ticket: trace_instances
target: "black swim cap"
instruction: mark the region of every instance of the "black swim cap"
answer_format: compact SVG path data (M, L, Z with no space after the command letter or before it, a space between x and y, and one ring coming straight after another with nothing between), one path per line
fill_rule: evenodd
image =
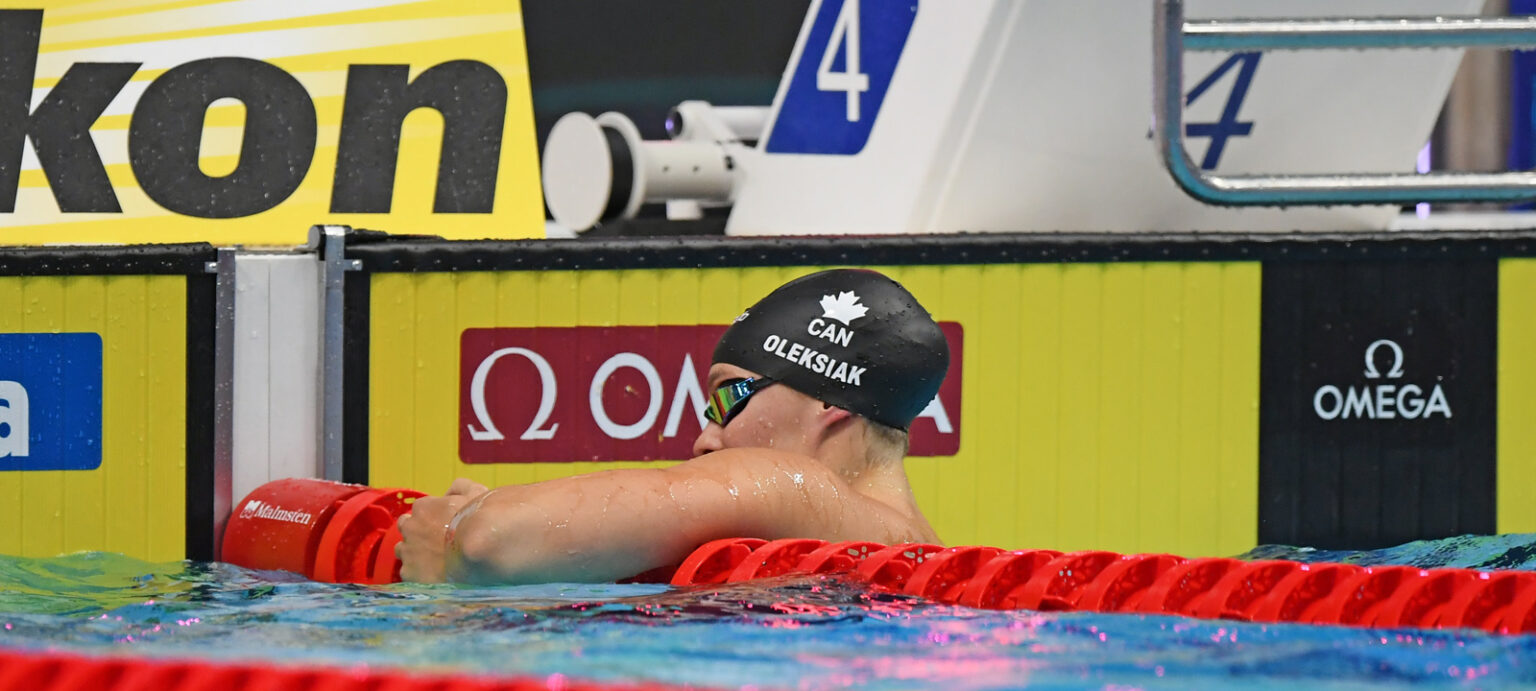
M937 323L906 289L881 273L866 270L838 269L811 274L786 283L744 312L722 336L713 354L713 362L738 366L772 378L815 399L904 431L936 395L949 365L949 346Z

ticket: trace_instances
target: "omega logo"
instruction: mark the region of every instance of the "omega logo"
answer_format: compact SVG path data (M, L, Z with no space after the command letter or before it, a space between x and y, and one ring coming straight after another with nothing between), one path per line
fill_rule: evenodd
M1417 384L1382 383L1342 388L1331 384L1318 388L1313 397L1314 412L1323 420L1349 419L1426 419L1437 414L1449 419L1453 414L1438 378L1426 397L1424 388ZM1365 368L1363 375L1368 380L1397 380L1404 376L1405 355L1401 345L1389 339L1379 339L1368 346L1364 352ZM1384 348L1392 357L1392 366L1383 375L1376 363L1377 354Z
M596 371L587 390L591 416L600 429L611 438L625 440L638 438L653 427L663 407L663 389L660 373L652 362L644 356L633 352L621 352L607 359ZM517 355L528 359L537 370L540 382L540 403L532 421L519 437L523 440L552 440L561 425L550 422L558 395L558 384L555 373L549 362L539 352L519 347L505 347L492 352L477 366L470 384L470 400L477 424L468 425L469 434L474 441L500 441L506 438L491 419L485 400L486 381L496 361L507 355ZM619 369L634 368L645 378L649 389L649 401L645 412L638 421L628 424L616 423L608 413L603 400L603 390L608 381ZM690 403L701 430L704 425L704 398L691 355L685 355L663 432L664 437L678 436L683 415Z
M697 434L710 427L704 416L711 350L727 327L723 325L648 325L638 326L518 327L468 328L461 331L456 369L456 416L454 427L460 461L471 463L680 460L692 457ZM912 433L914 456L955 455L960 437L959 379L962 335L958 324L941 324L951 344L953 381L920 412ZM857 377L848 373L846 380L857 385Z

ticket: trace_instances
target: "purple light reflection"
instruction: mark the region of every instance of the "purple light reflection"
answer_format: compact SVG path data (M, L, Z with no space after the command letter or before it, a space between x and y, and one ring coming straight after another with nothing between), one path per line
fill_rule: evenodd
M1431 144L1427 142L1417 155L1416 172L1422 174L1430 173L1431 167ZM1423 219L1429 216L1431 209L1430 204L1426 203L1418 203L1415 208L1417 218Z

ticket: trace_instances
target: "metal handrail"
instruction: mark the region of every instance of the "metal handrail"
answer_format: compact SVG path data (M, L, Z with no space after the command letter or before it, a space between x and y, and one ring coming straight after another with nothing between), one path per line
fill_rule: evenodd
M1297 50L1324 48L1455 48L1471 47L1511 49L1536 45L1536 17L1434 17L1259 20L1222 20L1184 21L1183 26L1185 51L1230 51Z
M1178 184L1192 197L1211 204L1238 206L1405 204L1420 202L1510 202L1536 199L1536 172L1479 173L1268 175L1212 175L1197 167L1184 148L1184 50L1208 51L1343 48L1387 48L1536 47L1536 18L1490 18L1472 17L1184 21L1184 0L1155 0L1153 39L1155 137L1165 166Z

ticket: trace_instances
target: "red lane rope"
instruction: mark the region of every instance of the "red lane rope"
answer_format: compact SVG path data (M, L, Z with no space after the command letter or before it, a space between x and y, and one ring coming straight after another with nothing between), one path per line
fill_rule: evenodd
M113 657L93 657L52 652L0 650L0 691L291 691L305 690L324 691L552 691L672 691L683 688L658 684L606 684L572 681L559 674L541 678L491 678L467 676L420 675L374 670L353 670L309 667L285 667Z
M669 579L672 585L704 585L739 582L770 576L837 573L868 582L875 587L953 604L994 609L1157 613L1258 622L1287 622L1375 627L1473 628L1500 634L1536 634L1536 573L1397 566L1362 567L1348 564L1222 559L1188 559L1166 554L1121 554L1103 551L1084 551L1065 554L1048 550L1009 551L975 546L946 548L914 543L885 546L876 543L736 538L712 541L696 549Z

